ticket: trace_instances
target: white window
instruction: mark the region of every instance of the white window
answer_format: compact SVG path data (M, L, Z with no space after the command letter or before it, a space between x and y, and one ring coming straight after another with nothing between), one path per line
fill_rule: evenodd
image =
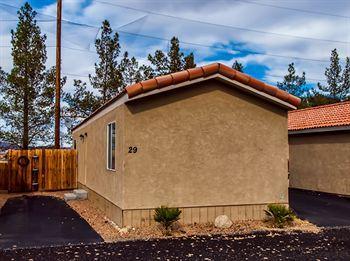
M113 123L109 123L107 126L107 169L111 170L115 170L115 164L116 166L115 159L115 154L116 136L116 125L114 121Z

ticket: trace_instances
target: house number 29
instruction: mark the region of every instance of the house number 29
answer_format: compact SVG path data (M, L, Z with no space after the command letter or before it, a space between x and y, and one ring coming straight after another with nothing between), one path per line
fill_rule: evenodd
M136 153L137 151L137 147L135 146L133 147L129 147L128 153Z

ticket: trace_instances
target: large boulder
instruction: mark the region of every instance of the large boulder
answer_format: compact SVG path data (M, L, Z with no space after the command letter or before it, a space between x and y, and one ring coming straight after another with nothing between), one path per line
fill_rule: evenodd
M215 227L220 228L227 228L231 227L233 223L229 218L227 215L220 215L217 217L216 218L214 223Z

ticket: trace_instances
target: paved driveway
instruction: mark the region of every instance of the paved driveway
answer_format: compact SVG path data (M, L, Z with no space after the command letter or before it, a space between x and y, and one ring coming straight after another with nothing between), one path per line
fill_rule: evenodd
M294 210L300 218L308 220L313 223L319 226L335 227L336 226L350 226L350 197L340 197L340 196L323 193L293 189L290 189L289 193L289 197L290 205Z
M9 198L1 210L0 217L0 248L27 247L32 247L58 245L85 242L83 243L103 242L102 238L95 232L87 222L83 219L61 199L45 196L20 196L22 197Z

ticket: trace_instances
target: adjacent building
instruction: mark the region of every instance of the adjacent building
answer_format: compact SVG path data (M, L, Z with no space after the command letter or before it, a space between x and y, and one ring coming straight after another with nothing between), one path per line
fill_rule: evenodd
M293 111L289 112L288 125L289 133L290 155L290 187L294 188L346 195L350 195L350 101Z

